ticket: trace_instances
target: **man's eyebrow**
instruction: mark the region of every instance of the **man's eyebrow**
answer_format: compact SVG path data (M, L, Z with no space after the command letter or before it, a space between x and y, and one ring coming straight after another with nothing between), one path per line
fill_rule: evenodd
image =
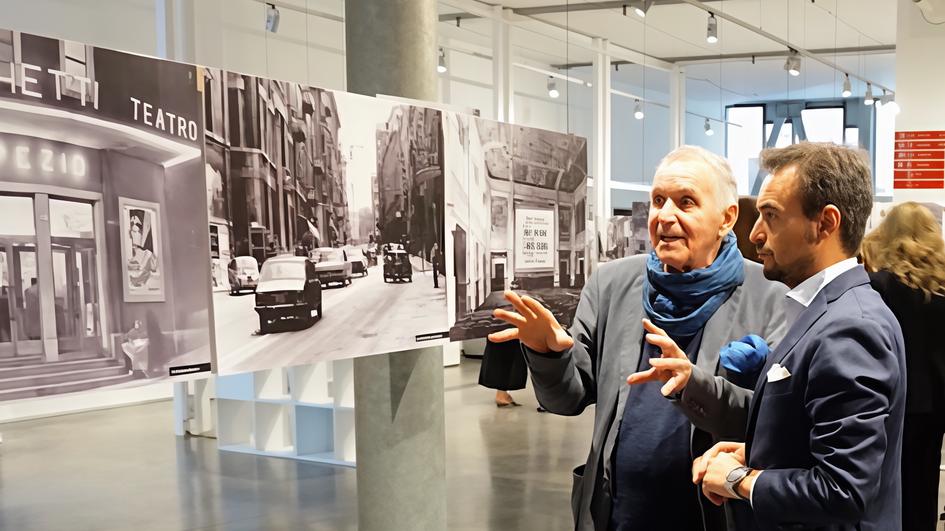
M774 201L766 201L756 206L759 211L764 210L774 210L779 211L783 208Z

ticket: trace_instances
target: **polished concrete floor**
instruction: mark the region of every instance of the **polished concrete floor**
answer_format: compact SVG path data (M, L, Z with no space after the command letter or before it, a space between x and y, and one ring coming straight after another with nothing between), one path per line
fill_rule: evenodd
M152 404L0 426L0 530L59 530L206 531L357 530L356 471L281 459L217 452L215 440L199 438L178 439L171 434L172 413L168 401ZM513 393L524 407L496 409L491 391L476 386L479 363L464 359L462 367L446 369L448 521L450 530L570 530L570 470L584 458L591 430L591 411L573 419L536 413L534 397L529 390Z

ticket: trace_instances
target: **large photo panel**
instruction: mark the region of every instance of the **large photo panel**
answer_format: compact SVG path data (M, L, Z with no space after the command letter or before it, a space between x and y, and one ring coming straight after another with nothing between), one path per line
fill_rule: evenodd
M204 177L201 77L197 67L128 54L77 43L0 29L0 401L132 385L173 377L185 377L210 373L212 356L209 323L210 281Z
M442 113L431 109L214 69L205 69L206 171L217 364L219 374L230 374L411 349L446 341L448 326L444 257L444 194Z
M586 278L590 275L591 253L597 252L588 222L587 153L586 138L466 116L460 122L467 123L465 161L447 161L447 167L465 163L467 167L467 216L448 219L449 230L462 238L454 238L451 283L455 283L450 340L480 339L509 325L491 316L495 308L511 306L504 298L504 291L511 290L531 296L549 308L564 326L571 324Z

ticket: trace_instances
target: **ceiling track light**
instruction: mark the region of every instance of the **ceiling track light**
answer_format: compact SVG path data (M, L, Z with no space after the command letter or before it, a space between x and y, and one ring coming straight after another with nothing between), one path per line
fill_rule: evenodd
M864 105L870 106L874 104L874 98L872 90L872 85L868 81L866 91L864 99Z
M706 136L712 136L714 135L714 131L711 126L711 124L709 118L705 118L704 127L704 131Z
M706 41L710 44L714 44L718 42L718 29L717 20L714 13L710 12L709 17L707 23L707 34Z
M645 117L641 102L638 98L635 100L634 119L641 120Z
M266 3L266 30L272 33L276 33L278 30L280 19L280 13L277 7L274 4Z
M632 3L634 8L636 15L644 19L652 4L652 0L640 0Z
M851 82L849 76L849 74L845 74L843 85L842 93L841 93L844 98L850 97L852 94Z
M790 53L785 62L784 69L792 76L796 77L800 75L801 61L797 51L790 48Z
M446 63L445 53L444 49L440 46L438 53L438 57L437 72L441 74L445 74L448 70Z
M557 88L556 83L554 76L549 76L547 84L547 88L549 97L556 99L561 95Z

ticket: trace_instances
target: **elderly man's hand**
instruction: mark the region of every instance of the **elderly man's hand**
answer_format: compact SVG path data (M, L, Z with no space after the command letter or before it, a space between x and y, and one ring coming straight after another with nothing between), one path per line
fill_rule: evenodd
M666 382L661 391L664 396L669 396L682 390L687 385L692 373L692 364L685 354L668 335L665 331L655 325L647 319L643 319L644 328L648 332L645 337L647 342L661 348L662 357L650 359L651 369L631 374L626 381L630 385L654 381Z
M516 327L488 335L488 339L493 342L503 342L517 339L523 344L532 350L540 353L561 352L569 349L574 344L573 340L561 326L550 311L534 299L528 296L521 297L512 291L505 291L505 297L514 307L516 312L499 309L494 310L494 316L511 324Z

